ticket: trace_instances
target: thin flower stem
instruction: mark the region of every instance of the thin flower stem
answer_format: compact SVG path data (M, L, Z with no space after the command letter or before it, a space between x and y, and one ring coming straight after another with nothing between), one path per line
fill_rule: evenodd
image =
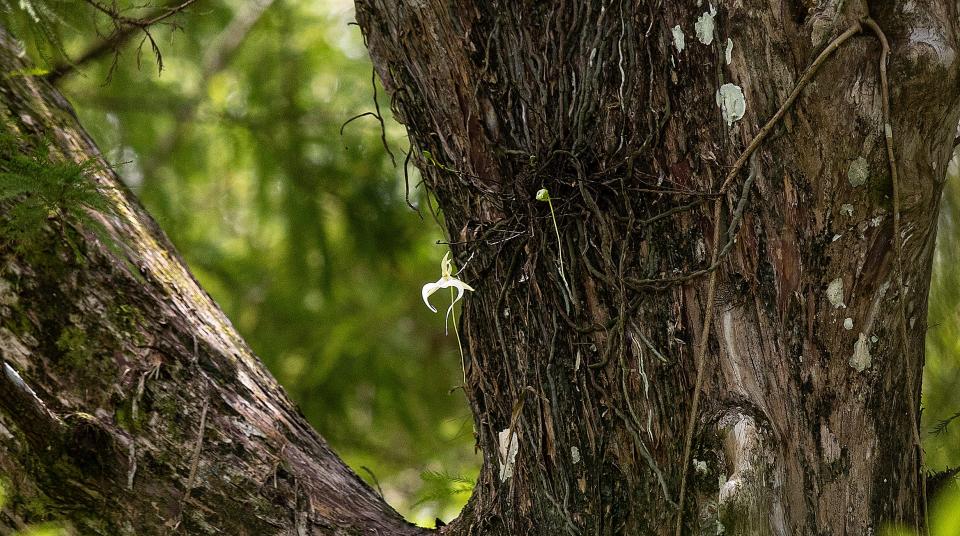
M455 335L458 345L458 349L460 353L461 360L461 364L463 375L463 383L466 387L465 360L461 341L459 335L457 323L456 311L455 309L451 311ZM451 300L455 299L454 289L450 287Z
M558 243L558 250L560 269L560 275L565 287L569 290L569 285L565 277L562 250L562 243L556 218L551 198L547 196L547 201L549 206L554 227Z

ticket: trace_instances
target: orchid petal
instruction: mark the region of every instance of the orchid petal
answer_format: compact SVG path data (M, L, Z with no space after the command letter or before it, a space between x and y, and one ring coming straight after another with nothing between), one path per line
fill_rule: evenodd
M457 289L457 295L452 301L445 315L445 332L448 332L449 317L453 314L453 309L456 303L462 299L466 290L474 291L473 287L458 279L453 274L453 263L450 257L451 255L449 250L444 256L441 262L441 277L436 282L423 285L421 294L424 302L431 311L435 313L439 311L430 303L429 297L438 290L452 287Z
M439 311L429 302L429 297L440 288L443 288L438 285L439 281L438 283L429 283L425 284L422 288L422 297L424 302L431 311L435 313Z
M471 286L454 277L444 276L434 283L427 283L422 288L422 297L425 304L434 312L438 312L430 303L428 298L439 289L454 287L458 289L458 296L454 302L462 298L465 290L475 291Z
M450 259L450 252L448 251L444 256L441 262L441 273L442 277L448 277L452 276L452 262Z
M445 332L449 332L447 327L450 315L452 314L454 305L460 300L461 300L466 290L474 291L474 289L467 284L455 278L451 278L447 286L457 288L457 296L452 301L447 311L445 318Z

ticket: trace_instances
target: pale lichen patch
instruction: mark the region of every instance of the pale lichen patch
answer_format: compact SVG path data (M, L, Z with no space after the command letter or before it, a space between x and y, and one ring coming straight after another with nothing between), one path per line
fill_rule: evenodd
M725 54L725 62L728 66L732 61L732 53L734 44L732 39L728 38L726 43Z
M695 470L698 474L705 475L709 474L709 469L706 461L700 460L694 458L693 463Z
M950 69L955 61L955 51L949 44L944 34L941 30L917 24L911 31L909 38L908 56L912 62L916 63L923 59L932 60L936 56L935 62L945 69Z
M840 214L848 216L853 216L853 205L849 204L842 204L840 208Z
M714 30L715 26L714 17L716 14L716 10L711 4L709 10L701 15L695 24L695 30L699 41L706 45L710 45L714 38Z
M866 183L867 179L869 176L869 167L865 158L861 156L854 160L849 166L847 175L849 183L853 187L859 187Z
M844 301L844 287L842 278L837 278L830 282L826 290L827 297L831 305L835 308L846 308Z
M571 449L571 455L572 463L574 464L578 464L581 460L581 458L579 450L576 446L572 446Z
M680 25L675 25L672 29L672 34L674 47L676 48L677 52L682 52L685 47L685 36L682 29L681 29Z
M870 352L870 344L866 335L861 332L855 344L853 355L849 358L849 363L851 367L860 372L870 367L872 360Z
M508 427L498 433L498 440L499 444L498 449L500 465L500 480L505 481L512 476L518 450L518 438L516 433L512 433ZM509 441L509 448L507 445Z
M717 105L720 107L722 115L728 126L732 126L732 123L740 119L744 116L746 106L744 94L741 87L735 84L729 83L725 83L719 89L716 95Z
M4 279L0 279L0 306L15 306L18 302L18 294L12 289L12 285Z
M845 330L852 330L854 325L853 320L852 318L848 317L844 319L843 326Z

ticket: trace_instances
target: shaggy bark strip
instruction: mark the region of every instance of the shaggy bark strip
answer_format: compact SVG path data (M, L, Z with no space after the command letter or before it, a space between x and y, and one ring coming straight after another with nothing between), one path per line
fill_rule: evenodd
M711 258L710 273L708 285L704 326L698 342L695 356L696 372L690 413L684 439L684 446L681 461L681 480L678 504L678 514L675 535L680 536L683 528L683 508L685 500L686 485L689 469L690 453L695 423L698 416L699 401L705 364L705 352L710 333L717 278L717 270L722 256L727 254L735 240L755 175L751 174L745 185L730 225L728 241L723 250L718 250L719 240L720 221L723 205L722 196L715 201L713 215L714 225L713 250ZM727 189L745 164L796 100L802 90L813 77L826 59L851 37L860 31L860 25L858 21L830 43L805 72L787 98L774 115L751 141L735 163L720 189L720 195L725 194Z
M721 523L732 534L866 534L886 522L922 523L914 442L926 299L937 204L958 114L957 7L949 2L889 2L872 10L863 2L605 2L470 2L357 0L358 21L396 114L408 127L415 161L439 201L458 262L473 259L461 277L478 290L466 299L463 321L467 392L486 461L475 494L448 534L672 534L679 515L683 534L711 533ZM889 36L889 105L876 68L881 43L859 25L869 17ZM897 134L898 193L894 196L885 138L888 123ZM499 450L504 436L519 439L509 478L501 478ZM693 414L688 485L683 485L685 418ZM751 154L752 202L743 204L748 178L739 172ZM550 192L558 229L547 207L533 198L542 187ZM697 389L697 345L704 345L702 389ZM898 328L897 303L903 303L908 331ZM700 337L711 316L716 319L712 337ZM897 260L902 261L904 285L896 285ZM902 230L902 245L895 246L894 229ZM673 499L686 494L682 513ZM519 419L511 412L523 399Z

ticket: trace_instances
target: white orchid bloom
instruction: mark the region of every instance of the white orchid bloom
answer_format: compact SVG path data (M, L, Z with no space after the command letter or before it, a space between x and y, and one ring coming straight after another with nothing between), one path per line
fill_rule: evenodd
M422 297L424 302L433 313L439 312L429 301L429 297L438 290L452 287L457 289L457 295L450 305L447 311L445 321L445 330L449 318L452 313L455 303L462 298L466 290L475 291L471 286L460 280L453 275L453 266L450 258L450 252L447 252L441 262L441 277L437 282L425 284L422 288Z

